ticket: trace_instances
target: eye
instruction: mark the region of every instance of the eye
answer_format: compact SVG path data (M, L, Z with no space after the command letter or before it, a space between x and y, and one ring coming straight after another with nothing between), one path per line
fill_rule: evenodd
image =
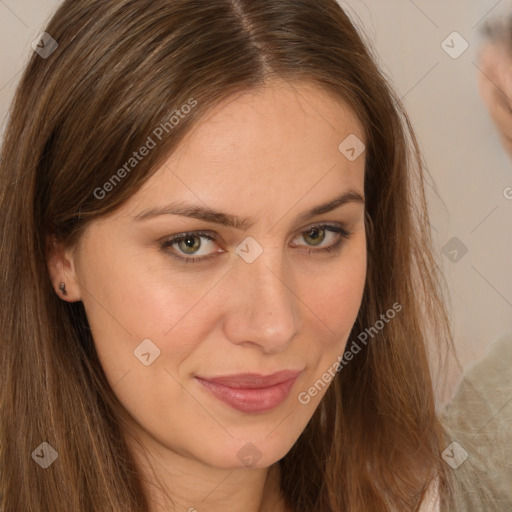
M200 232L192 232L190 233L185 233L175 236L170 239L163 242L161 247L170 254L175 257L186 262L194 262L196 258L191 258L186 256L197 256L199 260L205 260L215 256L217 253L226 252L220 249L214 252L208 252L208 246L213 245L209 242L214 242L215 238L210 233Z
M201 248L202 242L202 238L198 236L188 236L183 238L176 242L180 250L187 254L193 254Z
M309 239L308 244L315 246L320 245L326 236L326 230L322 227L313 227L308 232L304 232L303 235L305 239ZM312 243L309 242L312 241Z
M185 263L198 263L209 259L215 257L220 253L226 252L222 249L212 250L215 240L215 234L208 232L190 232L188 233L182 233L162 242L161 247L164 251L173 257ZM338 225L332 225L324 224L313 226L306 230L301 232L300 236L307 242L305 246L310 248L307 254L316 253L335 253L340 251L344 241L350 237L351 233L345 229ZM303 245L293 243L292 246L297 247Z
M320 247L320 249L309 249L308 254L316 252L335 252L340 250L344 241L350 237L350 232L338 225L329 225L325 224L313 226L301 233L301 237L307 242L306 246L313 247ZM327 243L322 243L327 240Z

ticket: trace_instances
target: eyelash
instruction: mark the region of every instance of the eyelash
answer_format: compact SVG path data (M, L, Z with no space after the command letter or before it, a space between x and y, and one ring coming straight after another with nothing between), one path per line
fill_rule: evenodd
M203 262L217 256L218 252L205 256L198 257L178 256L167 249L183 240L196 237L201 238L205 238L211 241L215 241L215 237L211 236L210 232L195 231L191 232L182 233L171 238L163 241L161 248L171 256L180 260L184 263L188 263ZM339 226L327 224L314 225L305 230L300 233L302 235L310 233L313 229L318 228L338 234L338 238L335 243L320 249L309 249L308 256L311 252L318 253L330 253L337 254L341 250L344 241L348 240L352 233Z

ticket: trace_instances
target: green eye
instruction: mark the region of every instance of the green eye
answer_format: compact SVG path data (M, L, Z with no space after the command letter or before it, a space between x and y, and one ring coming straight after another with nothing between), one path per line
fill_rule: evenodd
M311 231L305 232L304 240L305 239L311 245L317 245L321 244L325 237L325 230L323 227L318 226L313 228L309 230ZM313 241L310 243L308 239Z
M212 249L211 245L214 243L215 239L210 233L204 232L194 232L192 233L183 233L163 242L161 248L176 258L192 263L197 260L205 260L217 256L223 250L219 250L208 253ZM198 256L194 258L188 256Z
M210 245L215 245L216 236L210 232L191 232L176 235L165 241L161 244L161 248L175 258L185 263L199 263L219 256L225 250L219 249L212 251ZM350 238L351 233L340 226L326 224L313 226L307 230L300 233L303 239L309 248L307 255L329 253L335 254L341 250L344 241ZM304 244L294 244L294 247L304 247ZM312 248L319 246L316 250Z
M197 236L188 236L185 238L183 238L177 242L179 249L183 251L186 254L193 254L198 251L201 246L201 237Z

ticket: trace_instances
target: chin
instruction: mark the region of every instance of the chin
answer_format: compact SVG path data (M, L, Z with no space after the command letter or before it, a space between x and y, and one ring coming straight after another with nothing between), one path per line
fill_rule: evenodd
M289 451L297 439L293 439L278 437L270 438L268 432L272 431L271 427L266 434L261 435L258 439L250 440L249 436L244 439L234 439L228 445L223 447L219 452L211 455L215 460L214 466L225 469L239 469L243 468L252 469L257 469L268 468L285 456Z

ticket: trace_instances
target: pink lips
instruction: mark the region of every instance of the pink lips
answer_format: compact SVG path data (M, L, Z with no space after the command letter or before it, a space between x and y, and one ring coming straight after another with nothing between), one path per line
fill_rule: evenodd
M268 411L276 407L286 399L300 371L286 370L266 376L255 374L243 374L210 378L195 377L198 381L219 399L232 407L245 413L256 413Z

